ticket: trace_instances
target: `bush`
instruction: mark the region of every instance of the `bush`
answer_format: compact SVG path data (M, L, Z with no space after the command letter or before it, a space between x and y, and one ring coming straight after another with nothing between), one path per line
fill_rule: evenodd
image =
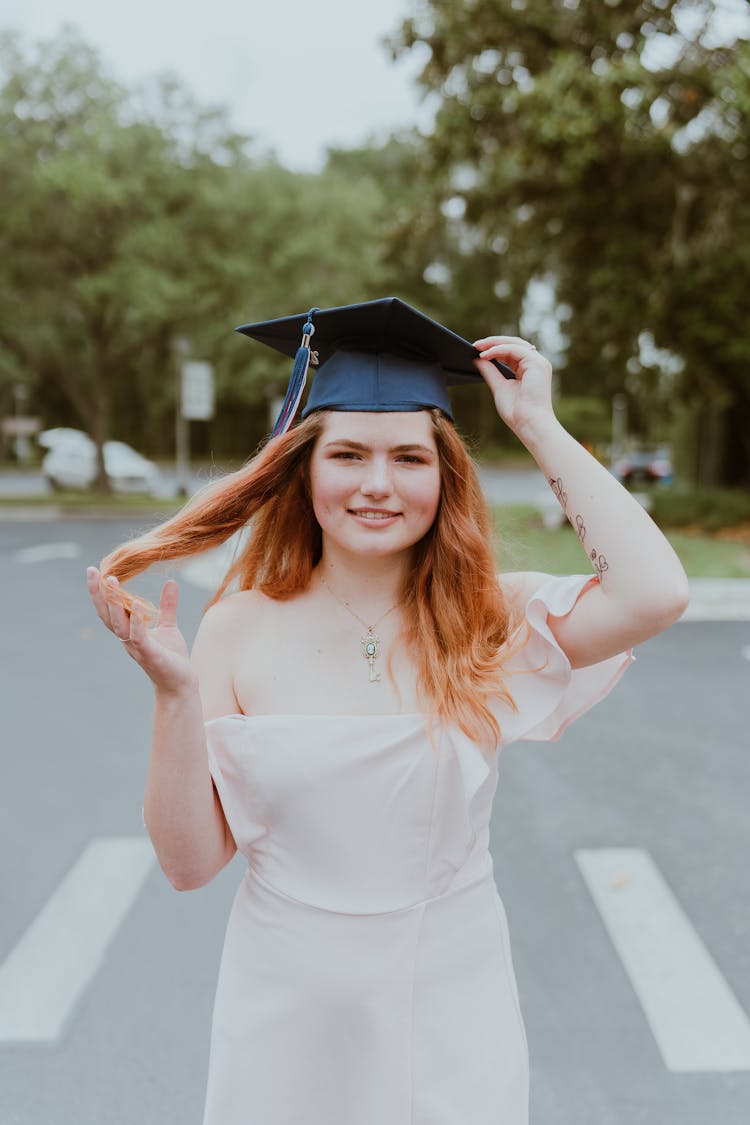
M744 491L712 490L655 489L651 494L650 515L660 527L680 527L694 525L705 531L713 531L750 522L750 494Z
M562 425L580 442L590 446L600 446L609 442L611 435L611 407L603 398L592 396L563 396L555 402L555 412Z

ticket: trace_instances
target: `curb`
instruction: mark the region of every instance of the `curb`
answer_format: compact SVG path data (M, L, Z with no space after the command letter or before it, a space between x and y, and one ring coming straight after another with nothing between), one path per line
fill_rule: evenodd
M750 621L750 579L735 578L730 579L694 578L689 580L690 602L680 621Z
M168 518L178 510L177 506L166 510L162 507L148 507L138 508L124 507L120 509L109 506L95 507L73 507L51 504L22 504L4 505L0 503L0 522L43 522L83 520L111 520L115 521Z

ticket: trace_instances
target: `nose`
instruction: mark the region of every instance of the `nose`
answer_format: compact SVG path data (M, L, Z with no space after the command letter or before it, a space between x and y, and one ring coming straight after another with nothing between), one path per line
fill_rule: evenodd
M361 494L371 497L381 497L390 495L393 490L392 470L387 457L383 456L375 456L367 464L360 487Z

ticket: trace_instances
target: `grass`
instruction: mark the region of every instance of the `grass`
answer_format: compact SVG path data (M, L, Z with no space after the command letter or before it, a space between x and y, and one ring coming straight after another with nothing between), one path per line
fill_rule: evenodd
M544 530L537 510L531 506L493 507L492 513L498 540L498 568L505 570L537 570L557 574L585 573L590 566L573 530L567 525L555 530ZM746 529L726 537L720 533L713 535L667 530L666 535L682 562L689 577L750 578L750 530Z
M144 510L163 511L171 514L183 504L183 500L172 498L158 498L144 494L124 494L102 495L90 492L63 491L40 495L0 497L0 507L53 507L69 510L85 509L130 510Z

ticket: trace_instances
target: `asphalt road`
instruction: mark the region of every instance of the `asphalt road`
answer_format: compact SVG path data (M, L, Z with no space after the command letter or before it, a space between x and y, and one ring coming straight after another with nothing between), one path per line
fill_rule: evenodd
M750 1011L750 890L747 861L750 848L748 722L750 623L681 623L644 646L614 693L553 744L518 744L505 751L491 832L496 878L508 915L532 1062L532 1125L746 1125L750 1117L750 1071L678 1073L668 1070L640 1003L575 864L579 848L632 847L648 851L746 1014ZM0 731L4 767L0 807L0 963L10 955L93 838L144 837L141 809L149 743L150 686L119 645L102 631L87 601L84 567L138 528L136 523L66 521L62 523L0 523L0 589L2 596ZM154 865L104 953L103 961L67 1016L61 1034L54 1041L0 1043L0 1125L200 1125L213 995L226 918L244 863L237 857L210 886L178 894ZM192 636L206 593L182 582L182 627ZM163 575L139 580L138 589L153 598Z

